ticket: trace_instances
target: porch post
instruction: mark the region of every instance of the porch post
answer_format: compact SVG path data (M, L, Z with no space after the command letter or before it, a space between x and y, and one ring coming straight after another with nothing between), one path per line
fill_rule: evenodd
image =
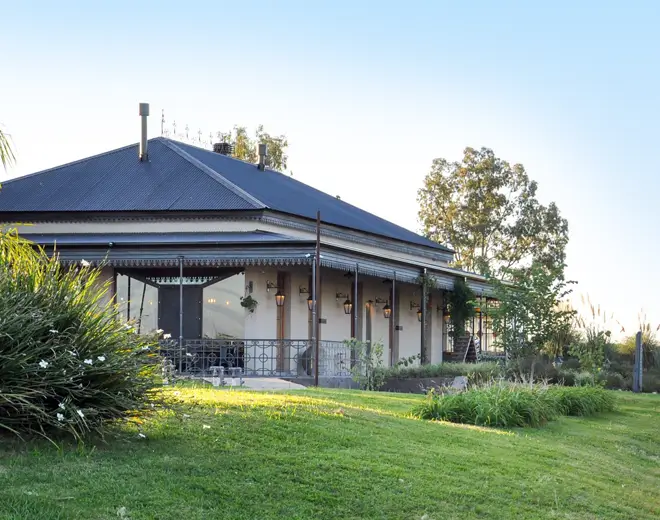
M359 266L357 262L355 266L354 287L353 303L354 315L354 337L357 341L358 331L358 313L360 309L358 307L358 272Z
M321 291L320 264L320 233L321 221L320 210L317 211L316 232L315 267L315 272L314 283L315 287L314 302L315 311L318 307L317 297ZM315 386L318 387L319 379L320 352L319 337L320 333L318 311L313 315L314 321L313 326L316 332L314 341L315 355Z
M179 260L179 330L179 372L181 375L182 371L183 345L183 261L184 257L180 255Z
M398 358L398 346L397 323L397 318L398 314L396 304L396 281L395 283L396 275L396 271L393 271L392 286L392 307L391 312L392 342L390 356L391 354L390 366L394 366Z
M428 362L426 354L426 330L427 308L427 288L426 283L422 283L422 287L421 310L422 314L421 325L420 342L421 340L420 359L421 363L424 364ZM427 270L425 267L423 274L425 280L427 274Z
M316 293L316 258L314 254L312 265L312 295L311 293L312 301L312 316L311 339L312 347L314 350L314 375L315 385L318 386L318 363L316 357L317 354L316 349L316 324L318 320L317 316Z
M127 321L130 321L130 315L131 295L131 278L132 277L128 276L127 285Z

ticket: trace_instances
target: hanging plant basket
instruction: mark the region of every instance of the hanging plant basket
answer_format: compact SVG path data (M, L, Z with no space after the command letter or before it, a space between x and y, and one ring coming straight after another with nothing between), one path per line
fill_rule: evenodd
M253 313L255 309L256 309L258 305L258 301L255 299L250 295L249 295L245 297L241 297L240 301L240 305L251 313Z

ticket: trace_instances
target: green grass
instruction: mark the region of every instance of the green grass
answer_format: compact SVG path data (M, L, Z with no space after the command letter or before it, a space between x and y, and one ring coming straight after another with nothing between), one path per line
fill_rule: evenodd
M281 393L262 393L182 387L180 408L139 426L148 438L139 439L136 426L122 427L114 437L79 448L66 447L58 451L48 443L35 441L27 446L5 440L0 445L0 519L116 519L120 508L125 507L125 518L136 519L418 519L485 518L648 519L660 517L660 397L616 392L618 411L590 418L561 418L540 429L500 430L412 419L408 412L425 398L417 395L315 390Z

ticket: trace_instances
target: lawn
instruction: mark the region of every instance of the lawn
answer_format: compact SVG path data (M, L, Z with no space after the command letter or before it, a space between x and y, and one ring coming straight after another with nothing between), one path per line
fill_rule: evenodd
M660 396L617 393L619 411L593 419L564 418L541 429L505 431L415 420L406 415L422 396L351 391L309 390L284 393L261 393L202 388L180 387L176 398L184 401L178 408L138 426L147 438L139 437L137 426L123 427L104 442L58 449L46 442L33 442L27 447L5 438L0 447L0 519L36 519L271 519L405 519L494 518L647 519L660 518Z

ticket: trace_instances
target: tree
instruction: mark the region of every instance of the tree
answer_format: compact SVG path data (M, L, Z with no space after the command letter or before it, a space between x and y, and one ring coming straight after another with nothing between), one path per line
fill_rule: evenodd
M566 282L539 261L534 261L528 269L510 270L508 274L513 283L508 283L495 279L491 281L498 304L491 312L493 316L493 329L497 336L497 341L505 347L508 356L519 363L520 368L525 360L536 358L546 345L570 327L576 312L562 303L571 291L567 286L572 282Z
M217 136L224 142L229 143L233 145L233 157L252 163L256 163L258 159L257 154L257 145L260 143L266 143L268 152L268 166L273 169L279 171L286 171L288 157L285 150L288 146L288 141L285 135L273 136L264 131L263 125L259 125L256 130L254 139L250 138L246 127L240 126L235 126L229 133L217 132Z
M15 161L15 157L12 148L10 144L10 135L4 132L0 128L0 160L5 170Z
M466 148L461 162L450 162L443 158L435 159L422 187L418 192L419 211L418 216L426 236L455 250L455 266L468 271L505 277L511 268L529 267L534 260L561 276L565 258L565 250L568 240L568 224L554 203L544 206L536 199L537 183L530 180L522 164L512 165L494 155L493 150Z

